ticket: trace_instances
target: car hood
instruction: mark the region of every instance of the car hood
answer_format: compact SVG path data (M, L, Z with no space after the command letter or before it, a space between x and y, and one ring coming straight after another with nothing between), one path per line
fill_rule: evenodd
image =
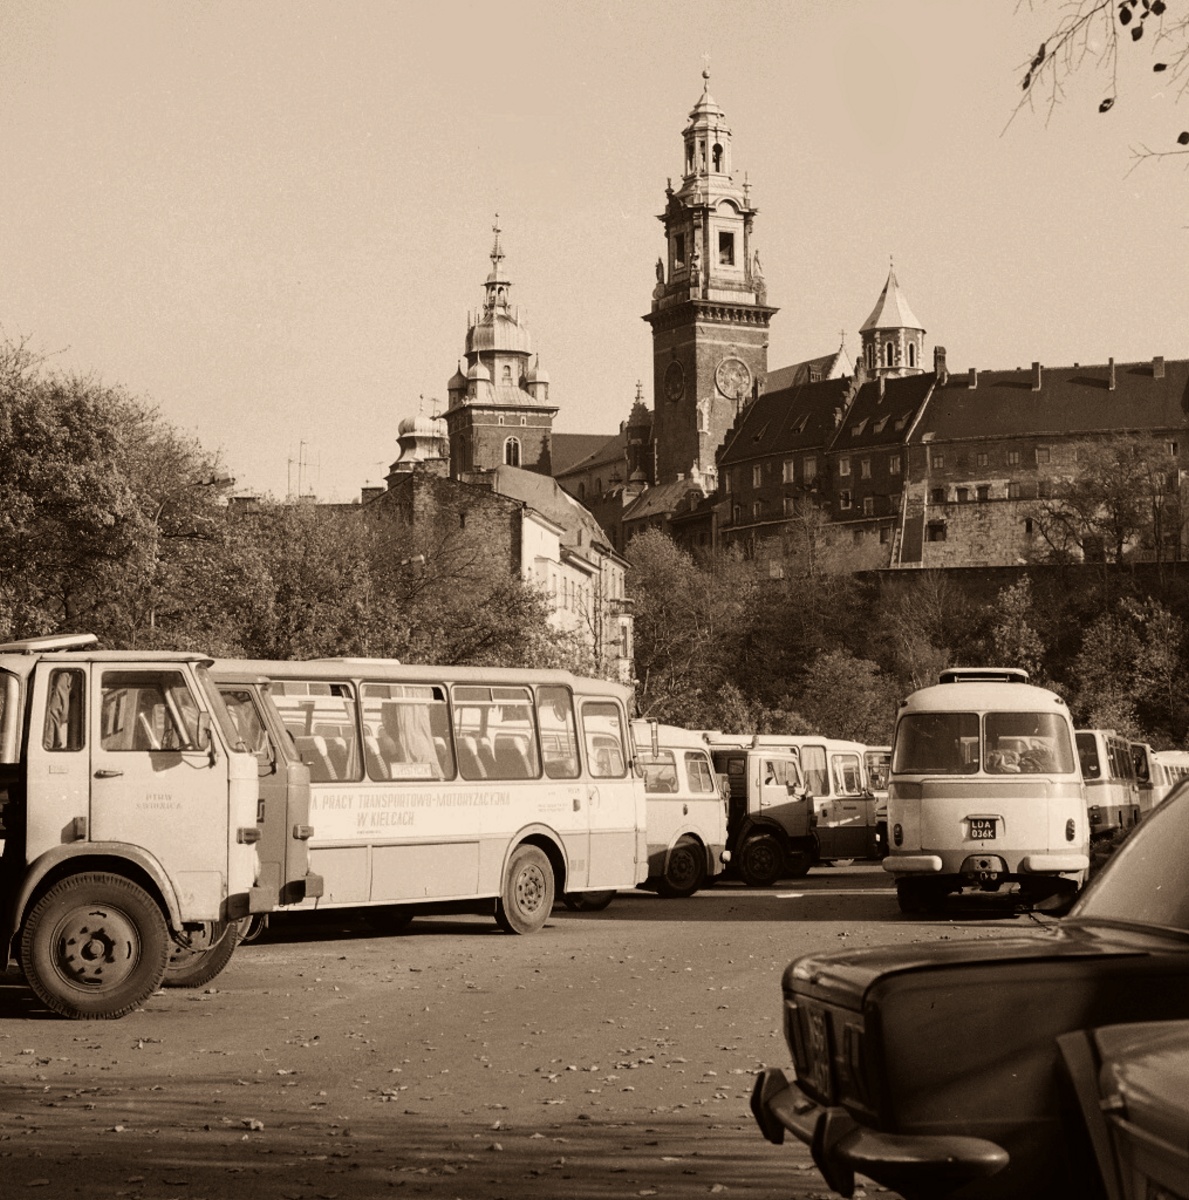
M1083 927L1000 939L985 939L867 948L821 955L808 955L794 961L785 971L781 982L786 995L799 993L858 1010L870 986L889 975L997 963L1082 958L1098 958L1142 955L1151 948L1151 942L1117 935L1109 940L1088 929Z

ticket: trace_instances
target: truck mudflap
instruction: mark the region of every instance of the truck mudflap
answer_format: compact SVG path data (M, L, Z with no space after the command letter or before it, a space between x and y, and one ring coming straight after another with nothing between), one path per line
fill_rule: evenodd
M842 1107L821 1107L801 1090L791 1073L777 1068L766 1068L756 1077L750 1106L761 1132L769 1142L782 1145L786 1130L811 1147L813 1159L829 1187L847 1198L854 1195L856 1171L892 1190L930 1193L940 1195L972 1181L993 1176L1009 1164L1008 1152L993 1142L979 1138L956 1136L886 1134L861 1125Z
M264 887L254 886L244 891L230 894L226 901L226 919L235 921L253 914L273 912L279 902L278 890L274 887Z

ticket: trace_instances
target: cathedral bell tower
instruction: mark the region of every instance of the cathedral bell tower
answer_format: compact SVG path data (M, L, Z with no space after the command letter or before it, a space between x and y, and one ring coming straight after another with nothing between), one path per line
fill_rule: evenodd
M711 491L716 483L716 452L740 409L761 389L767 369L768 329L776 309L766 304L766 289L752 236L754 216L747 180L738 185L732 170L731 133L722 111L708 92L709 68L703 70L704 88L683 132L684 173L678 190L668 181L666 211L659 218L665 230L666 253L658 259L651 311L644 317L653 331L656 483L666 483L681 477L700 478Z

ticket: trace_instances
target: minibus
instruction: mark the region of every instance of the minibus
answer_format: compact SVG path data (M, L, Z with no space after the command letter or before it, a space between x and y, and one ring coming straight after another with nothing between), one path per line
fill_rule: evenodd
M1084 784L1091 838L1102 838L1134 826L1139 819L1141 791L1132 744L1113 729L1085 729L1075 731L1076 742Z
M889 851L882 865L895 879L899 905L906 914L938 909L948 894L965 890L1014 894L1024 903L1055 908L1072 899L1087 877L1089 865L1089 827L1083 783L1068 707L1054 692L1028 684L1027 672L1016 668L952 668L942 672L938 684L915 691L900 704L895 725L888 801Z

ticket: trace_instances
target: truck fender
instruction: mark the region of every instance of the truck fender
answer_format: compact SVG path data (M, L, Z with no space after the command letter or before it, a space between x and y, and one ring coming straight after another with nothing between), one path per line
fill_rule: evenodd
M88 842L54 847L30 864L12 910L12 932L19 930L31 898L44 878L62 864L74 859L79 860L78 870L86 870L86 860L94 860L96 869L111 870L113 861L132 864L148 877L159 899L165 906L169 925L176 931L182 928L181 911L177 896L168 876L156 859L141 848L130 844L111 842Z

